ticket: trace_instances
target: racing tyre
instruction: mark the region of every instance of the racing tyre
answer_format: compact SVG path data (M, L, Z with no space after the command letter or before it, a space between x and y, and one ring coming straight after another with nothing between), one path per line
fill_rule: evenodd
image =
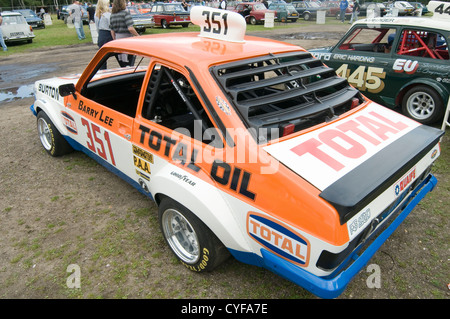
M159 205L159 220L162 233L167 243L177 258L189 269L193 271L200 272L212 271L215 268L229 257L229 253L227 249L205 224L186 208L177 202L165 197Z
M73 151L72 147L68 143L60 133L54 125L46 113L41 110L37 115L37 127L38 133L41 143L44 148L50 155L55 157L64 155L69 153Z
M436 122L442 118L444 113L444 107L442 99L435 90L427 86L419 85L407 91L402 101L402 112L407 116L423 124L431 124Z

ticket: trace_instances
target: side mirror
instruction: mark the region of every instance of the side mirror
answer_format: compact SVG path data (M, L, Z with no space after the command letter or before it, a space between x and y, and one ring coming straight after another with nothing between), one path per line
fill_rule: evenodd
M59 86L59 93L62 97L69 96L71 93L75 100L76 99L75 90L75 85L72 83L67 83L69 84L64 84Z

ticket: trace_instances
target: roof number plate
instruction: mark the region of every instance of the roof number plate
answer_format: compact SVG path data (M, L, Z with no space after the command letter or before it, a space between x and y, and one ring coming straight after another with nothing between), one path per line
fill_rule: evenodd
M246 29L246 20L238 13L225 10L202 6L196 6L191 9L190 17L192 22L200 27L200 36L210 38L232 42L243 42Z

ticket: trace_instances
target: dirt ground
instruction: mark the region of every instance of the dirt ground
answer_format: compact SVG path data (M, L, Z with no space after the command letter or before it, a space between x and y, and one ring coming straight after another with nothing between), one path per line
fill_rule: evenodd
M36 131L36 120L29 110L34 98L26 97L0 101L0 298L106 298L152 298L210 298L293 299L316 298L303 289L263 269L242 264L231 259L213 273L197 274L189 271L174 259L164 242L159 230L155 205L132 187L84 155L77 152L57 159L48 156L41 147ZM384 299L389 298L448 299L450 295L447 286L449 282L448 214L444 198L437 198L438 207L432 204L418 207L374 257L369 267L356 276L340 299ZM0 56L0 92L11 92L20 96L16 89L34 83L37 79L82 72L98 48L94 44L35 51L6 57ZM347 29L348 25L312 26L293 29L254 34L278 39L308 48L330 45L337 41ZM79 271L80 289L73 279ZM381 281L379 287L373 279L377 272ZM447 196L450 188L447 181L444 185ZM446 180L449 176L437 176Z

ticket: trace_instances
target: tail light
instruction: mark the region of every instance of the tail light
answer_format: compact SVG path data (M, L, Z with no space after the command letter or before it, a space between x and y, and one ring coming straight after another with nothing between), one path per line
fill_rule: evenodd
M283 129L282 132L282 136L286 136L294 132L295 128L295 125L291 123L289 124L284 125L282 129Z
M351 103L350 109L353 109L359 105L359 99L357 98L352 98Z

